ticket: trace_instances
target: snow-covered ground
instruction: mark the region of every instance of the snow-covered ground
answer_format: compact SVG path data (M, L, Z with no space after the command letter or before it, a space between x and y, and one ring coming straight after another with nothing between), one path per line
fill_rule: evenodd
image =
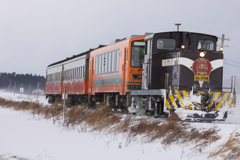
M10 109L0 108L0 159L16 159L45 160L49 159L58 160L80 160L78 159L87 160L113 160L136 159L140 160L153 159L175 160L182 159L207 159L210 153L216 150L219 146L227 141L231 133L236 129L240 132L240 110L238 107L233 115L229 115L228 119L224 122L204 123L191 123L199 128L203 127L207 128L212 127L217 127L221 129L219 134L222 138L216 142L213 143L201 152L190 149L194 146L190 144L173 144L166 148L163 147L159 140L149 143L142 143L142 137L137 137L126 147L126 136L122 135L104 135L103 133L91 132L80 132L79 128L69 129L64 128L58 123L53 124L53 120L51 119L47 120L37 116L34 117L27 112L10 110ZM20 94L13 95L13 93L0 92L0 97L13 100L15 101L28 100L27 94L20 97ZM40 103L47 104L46 98L41 96L37 99ZM36 101L36 97L30 97L30 101ZM211 159L222 159L221 157Z

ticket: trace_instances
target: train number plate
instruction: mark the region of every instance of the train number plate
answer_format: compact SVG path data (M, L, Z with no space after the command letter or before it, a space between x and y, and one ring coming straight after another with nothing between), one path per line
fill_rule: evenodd
M197 81L209 81L209 76L194 76L194 80Z

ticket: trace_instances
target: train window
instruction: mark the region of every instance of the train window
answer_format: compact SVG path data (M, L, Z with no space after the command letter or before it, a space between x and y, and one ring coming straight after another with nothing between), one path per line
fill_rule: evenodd
M116 70L115 68L116 72L118 72L119 66L119 50L117 50L116 53Z
M147 51L145 53L146 55L149 54L150 50L150 40L147 40L147 45L145 49Z
M80 67L80 77L82 80L82 67Z
M77 80L77 68L75 68L75 80Z
M102 58L102 73L105 73L105 55L103 53Z
M95 65L95 74L98 74L98 60L99 56L96 56Z
M68 80L67 79L67 74L65 70L63 76L64 74L64 81Z
M176 45L176 41L173 39L166 39L160 38L158 39L157 40L157 48L161 50L174 50Z
M75 68L75 79L76 81L78 79L77 72L78 74L77 69L79 68Z
M73 70L73 80L75 80L75 67Z
M108 53L106 53L105 56L105 73L107 73L108 69Z
M76 71L76 79L79 79L79 68L77 66Z
M72 80L74 80L75 76L74 71L74 67L72 70Z
M64 80L67 81L67 71L63 71L65 72L64 78L65 76Z
M68 81L68 70L66 70L66 81Z
M70 70L68 70L68 81L70 81Z
M111 59L112 55L111 57L111 52L108 53L109 60L108 63L109 61L108 68L108 73L112 72L111 71L111 63L112 65L111 61L112 57Z
M73 80L75 80L75 67L73 70Z
M82 70L81 72L81 67L79 67L79 71L80 69L79 74L79 78L81 79L82 78L81 75Z
M211 40L198 40L197 49L200 50L205 50L209 51L214 50L214 42Z
M116 55L115 57L115 51L113 51L112 54L112 67L111 72L114 72L115 66L113 65L117 63L115 63L115 59Z
M151 55L152 51L152 40L148 40L147 43L147 53L144 54L148 54Z
M85 67L83 65L83 80L85 77Z
M83 77L83 70L81 66L81 80Z
M70 68L68 71L68 81L70 81L71 77L69 76L71 76L70 72Z
M68 71L68 81L70 81L70 68Z
M73 79L73 69L71 69L71 82Z
M126 64L128 60L128 48L126 48Z
M74 80L75 79L75 75L74 68L72 70L72 80Z
M67 70L67 81L71 80L70 79L70 70Z
M131 66L134 67L140 67L142 68L144 60L145 44L146 43L142 40L138 41L133 41L131 45L132 45L131 48Z
M101 74L101 68L102 62L101 64L102 60L101 62L102 58L101 60L101 54L99 57L99 70L98 74Z

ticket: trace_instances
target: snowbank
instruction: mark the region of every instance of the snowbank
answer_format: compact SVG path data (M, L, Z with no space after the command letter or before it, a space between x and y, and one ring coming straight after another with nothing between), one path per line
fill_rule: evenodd
M205 128L218 127L220 130L219 134L222 138L208 146L201 152L192 149L193 145L189 144L173 144L166 148L163 147L160 139L150 143L143 143L144 137L139 136L132 140L128 146L126 135L106 135L102 133L98 133L94 132L88 133L81 132L81 128L69 129L63 128L60 121L54 124L52 119L47 120L37 116L34 116L26 112L15 111L10 109L5 109L0 107L0 126L1 130L0 135L0 158L19 157L30 159L42 160L49 159L64 160L69 159L73 160L77 159L92 160L99 159L110 160L137 159L141 160L152 159L171 159L175 160L182 159L207 159L210 153L218 149L220 145L225 143L230 135L236 128L239 133L240 121L238 115L235 114L240 112L238 108L232 118L229 116L226 122L216 123L192 123L192 125L198 128ZM13 96L13 93L0 92L0 97L18 101L27 100L27 96L23 94L20 99L20 95ZM39 103L47 104L45 97L39 97ZM35 97L33 97L28 101L36 101ZM221 159L219 156L217 159Z

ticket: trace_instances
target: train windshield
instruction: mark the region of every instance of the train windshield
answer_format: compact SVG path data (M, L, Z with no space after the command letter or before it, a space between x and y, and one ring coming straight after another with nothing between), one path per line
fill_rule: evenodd
M141 67L141 68L143 67L144 57L145 48L145 44L144 40L139 40L141 41L134 41L132 42L131 51L131 66L134 67Z
M160 38L158 39L157 40L157 48L160 50L174 50L175 49L176 41L173 39L166 39Z
M200 50L205 50L209 51L214 50L214 42L211 40L198 40L198 42L197 49Z

